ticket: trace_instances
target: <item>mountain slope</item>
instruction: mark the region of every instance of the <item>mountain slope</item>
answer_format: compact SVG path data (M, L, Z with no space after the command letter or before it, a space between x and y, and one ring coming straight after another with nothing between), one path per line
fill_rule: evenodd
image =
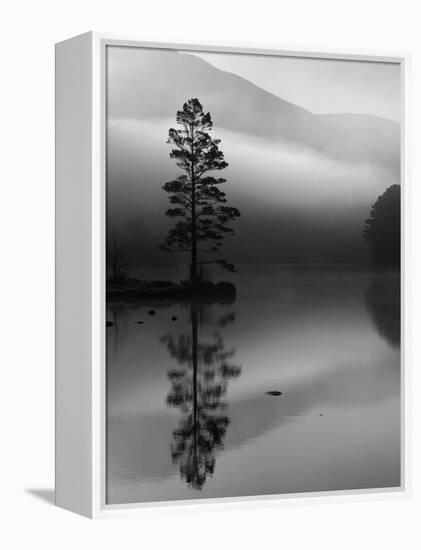
M210 111L216 126L235 132L299 144L316 150L336 159L354 161L371 162L388 166L397 175L399 171L400 143L400 125L396 122L368 115L315 115L256 86L242 77L218 69L195 55L163 50L127 48L112 48L109 53L108 113L110 118L127 118L136 119L174 117L176 111L189 97L198 97L206 109Z

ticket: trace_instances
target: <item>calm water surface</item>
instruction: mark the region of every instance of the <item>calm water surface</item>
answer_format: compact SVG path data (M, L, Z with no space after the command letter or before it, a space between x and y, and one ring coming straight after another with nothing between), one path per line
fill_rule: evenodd
M107 330L107 502L116 503L287 493L400 486L400 410L399 279L394 272L373 273L363 268L242 266L233 279L237 287L237 298L233 303L211 304L150 303L146 304L108 304L107 318L115 324ZM275 396L266 392L282 392Z

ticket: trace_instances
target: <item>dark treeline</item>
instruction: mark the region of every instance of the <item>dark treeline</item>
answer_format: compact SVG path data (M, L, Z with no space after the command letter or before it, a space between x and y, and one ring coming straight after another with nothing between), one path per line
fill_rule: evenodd
M400 185L392 185L386 189L384 193L380 195L372 207L368 218L363 229L363 237L369 244L373 266L398 266L400 262L400 208L401 204L400 197Z

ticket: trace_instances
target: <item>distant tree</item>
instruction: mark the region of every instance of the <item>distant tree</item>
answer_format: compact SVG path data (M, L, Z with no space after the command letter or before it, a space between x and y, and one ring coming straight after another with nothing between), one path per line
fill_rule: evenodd
M129 254L129 248L118 233L114 232L107 238L107 262L111 270L111 275L113 280L117 280L123 278L125 275L125 269L127 266Z
M363 238L369 243L373 264L378 265L399 265L400 259L400 186L395 184L387 188L385 192L381 194L371 208L370 215L366 221L363 230Z
M183 173L173 180L166 183L162 188L170 195L169 200L174 207L167 210L166 215L172 218L180 218L170 230L162 249L173 252L185 252L190 254L190 282L194 286L198 280L200 265L215 263L233 272L235 266L216 256L226 235L233 235L233 230L228 224L240 215L239 209L224 205L227 203L226 194L218 188L227 180L209 175L211 171L220 171L228 166L223 153L219 148L220 140L211 137L210 132L213 126L210 113L204 113L203 108L198 99L190 99L176 115L176 121L183 128L179 129L170 128L167 142L175 147L169 153ZM203 254L210 255L210 259L202 260Z
M168 375L171 382L171 389L167 397L168 404L181 410L182 416L178 426L173 432L173 441L171 451L172 461L179 464L181 478L192 488L199 489L205 484L207 476L213 474L215 466L215 452L223 447L223 442L229 422L226 412L225 397L229 380L240 375L241 367L231 363L230 358L235 354L233 350L226 350L221 336L215 332L212 341L200 342L198 338L199 312L194 303L191 307L191 334L182 334L177 338L167 336L162 339L172 357L176 359L181 367L169 370Z

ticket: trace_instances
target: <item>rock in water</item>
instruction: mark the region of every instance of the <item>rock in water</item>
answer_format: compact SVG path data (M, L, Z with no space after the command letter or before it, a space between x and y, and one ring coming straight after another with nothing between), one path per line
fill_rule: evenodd
M151 317L152 316L156 314L157 313L153 310L149 310L148 313Z
M277 390L274 390L270 391L265 392L269 395L274 396L278 396L282 395L282 392L281 392Z
M114 323L110 321L106 321L106 327L112 327Z

